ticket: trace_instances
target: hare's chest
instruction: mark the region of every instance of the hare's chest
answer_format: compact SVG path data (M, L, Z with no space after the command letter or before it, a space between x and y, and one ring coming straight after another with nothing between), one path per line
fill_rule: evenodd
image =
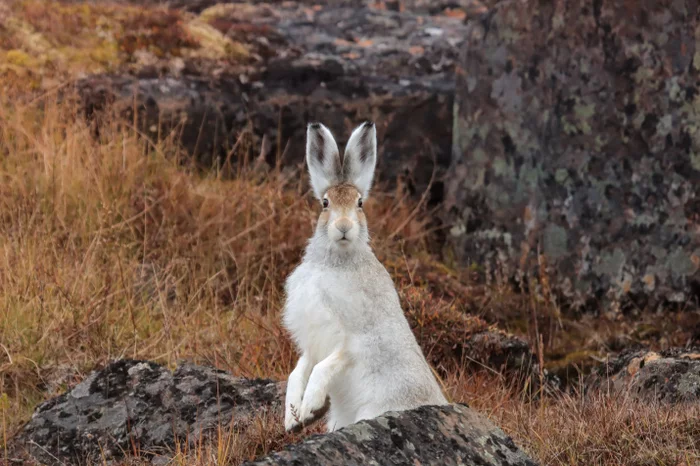
M348 316L349 309L356 306L356 297L347 296L349 282L333 273L318 271L308 271L300 268L289 277L287 283L287 299L284 312L284 325L291 334L301 351L308 352L315 360L321 360L343 343L347 334Z

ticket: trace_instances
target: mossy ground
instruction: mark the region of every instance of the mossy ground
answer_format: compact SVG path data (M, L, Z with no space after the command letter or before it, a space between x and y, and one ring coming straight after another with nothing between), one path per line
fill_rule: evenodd
M0 25L0 73L7 86L11 84L21 90L47 90L72 79L80 78L87 74L135 70L147 66L154 66L157 72L172 69L173 61L178 59L198 62L198 66L205 68L206 64L222 66L245 61L249 55L245 46L229 38L210 24L213 20L193 14L156 6L147 7L107 2L88 3L33 0L7 0L0 8L3 21Z

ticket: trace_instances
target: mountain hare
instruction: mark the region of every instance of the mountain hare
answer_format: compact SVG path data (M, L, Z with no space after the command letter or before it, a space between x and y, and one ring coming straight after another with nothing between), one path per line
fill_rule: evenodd
M422 405L441 405L447 402L405 318L391 277L370 248L367 224L362 206L372 183L376 161L376 130L373 123L367 122L354 130L347 144L342 162L334 137L325 126L315 123L308 126L306 156L313 191L323 206L313 237L309 241L302 262L288 278L286 284L287 299L283 317L284 326L291 334L301 355L288 380L285 408L285 429L296 431L322 417L329 409L328 430L332 431L363 419L374 418L388 411L412 409Z

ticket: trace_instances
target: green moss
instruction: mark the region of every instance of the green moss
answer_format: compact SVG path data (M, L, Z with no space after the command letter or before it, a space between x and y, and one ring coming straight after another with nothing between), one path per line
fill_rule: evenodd
M5 53L5 59L8 64L21 67L27 67L35 65L35 61L30 55L23 51L19 50L11 50Z
M116 64L119 60L119 53L118 49L114 43L105 42L98 47L88 52L88 55L90 59L98 63L105 65L111 65Z
M187 33L199 46L198 54L212 59L240 59L248 56L247 50L242 44L235 42L210 25L200 20L195 20L188 23L185 29Z
M577 118L578 122L578 128L585 134L591 134L591 128L589 120L595 113L595 104L591 103L589 104L579 104L574 107L574 112Z
M110 3L65 3L57 1L31 0L17 0L9 3L8 14L0 26L0 43L5 48L0 50L0 72L5 77L14 76L13 85L23 88L39 85L45 80L61 81L88 73L112 72L144 65L134 55L137 50L146 50L156 56L161 66L168 67L172 58L184 56L200 60L223 62L233 62L246 59L248 51L244 45L230 39L197 15L176 10Z
M557 183L564 185L565 183L569 178L568 174L568 170L565 168L560 168L556 170L555 175L555 179Z

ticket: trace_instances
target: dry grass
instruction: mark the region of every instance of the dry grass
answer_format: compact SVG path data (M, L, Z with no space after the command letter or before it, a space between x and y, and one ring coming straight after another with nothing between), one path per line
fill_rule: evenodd
M0 75L6 88L10 82L15 89L52 89L68 80L95 73L148 69L150 74L172 72L185 67L188 62L197 64L193 67L205 73L213 68L221 69L231 64L245 62L249 57L245 46L231 39L196 15L160 7L155 2L150 6L137 6L114 2L70 2L51 0L3 0L0 4Z
M26 106L4 101L0 107L0 310L0 391L3 395L2 422L7 436L28 418L36 403L65 389L94 367L116 357L148 358L173 366L181 358L214 365L245 376L283 378L292 368L294 354L279 325L283 280L298 261L315 222L316 208L309 195L300 168L264 174L245 169L234 179L222 180L216 172L202 173L193 167L179 165L180 152L168 137L156 144L117 124L101 129L99 140L73 109L52 103L51 99ZM403 251L423 251L424 222L413 205L401 193L377 194L367 208L376 237L375 246L380 255L393 254L397 264ZM407 238L401 241L385 239L393 234Z
M549 466L692 466L700 464L700 406L675 406L650 404L602 392L568 395L535 401L521 393L501 377L485 372L456 372L445 379L449 396L456 402L465 402L488 417L514 438L516 442L542 464ZM248 459L277 450L290 443L301 441L301 437L283 433L281 417L271 416L257 419L244 431L220 431L215 434L213 443L199 445L193 449L177 448L172 464L185 465L237 464ZM129 459L123 465L142 464L137 460ZM321 432L318 427L313 433Z
M73 108L47 99L21 105L11 99L0 103L0 373L0 429L3 445L30 415L36 404L82 379L89 370L117 357L147 358L172 366L181 358L216 366L240 375L284 378L293 366L294 353L279 324L283 279L297 263L317 213L300 167L264 172L246 168L231 179L222 179L217 171L204 172L178 162L182 158L176 145L166 135L161 142L153 142L114 122L101 130L98 139ZM443 380L453 401L465 401L493 419L544 464L696 464L700 459L699 409L667 408L601 395L528 400L502 376L477 374L452 368ZM420 208L400 192L378 191L367 205L375 249L395 277L409 314L436 327L437 311L452 315L465 309L456 297L460 274L436 262L428 253L425 221ZM283 433L280 420L273 416L258 419L245 431L220 430L212 443L176 449L175 464L236 464L301 438ZM427 352L438 342L416 329ZM451 277L442 292L437 289L440 274ZM472 317L475 327L486 328L484 322Z
M513 389L511 384L489 374L464 374L453 374L447 382L455 399L464 400L472 407L486 415L515 439L517 443L545 465L598 465L629 466L664 465L687 466L700 464L700 405L674 406L652 404L602 392L582 394L565 394L533 400Z

